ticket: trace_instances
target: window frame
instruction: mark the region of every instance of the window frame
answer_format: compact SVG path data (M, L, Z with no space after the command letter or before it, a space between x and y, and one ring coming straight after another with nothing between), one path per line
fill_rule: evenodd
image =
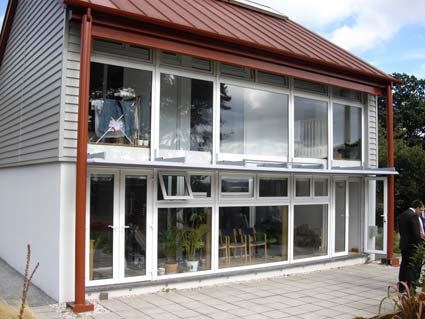
M257 174L256 184L256 197L254 197L258 200L269 200L271 201L278 200L282 201L283 200L289 201L290 195L291 194L290 189L290 175L288 174ZM261 179L281 180L285 180L286 178L287 184L287 195L285 196L260 196L260 183Z
M217 112L217 119L218 139L216 142L217 148L216 152L218 161L237 161L248 160L268 162L279 162L283 163L288 162L290 155L290 134L291 125L290 121L291 103L291 92L290 88L280 87L264 84L253 81L248 81L230 77L219 76L217 80L218 91ZM220 96L220 88L222 84L226 84L243 88L252 89L271 93L287 95L288 99L287 114L287 145L286 156L270 155L244 154L240 154L221 152L221 141L220 137L221 129L220 123L221 119Z
M190 178L188 173L180 172L175 172L159 171L158 174L159 182L162 194L164 200L190 200L194 198L191 187L189 178ZM164 176L180 176L184 177L185 182L188 192L189 196L178 196L168 195L166 191L164 179L163 180Z
M331 126L331 130L330 143L333 145L330 149L330 155L332 166L343 167L350 167L363 166L365 162L366 144L366 136L365 127L366 129L365 118L366 106L364 103L351 100L347 100L332 96L331 99L331 117L332 121ZM361 147L360 151L361 153L360 160L338 159L334 159L334 153L333 149L334 145L333 133L333 110L335 104L338 104L346 106L360 108L361 110Z
M294 186L293 187L293 198L295 203L310 203L315 204L321 201L328 203L330 199L331 184L331 178L327 175L303 175L305 174L300 175L296 174L293 179ZM309 179L310 183L310 196L296 196L296 183L297 179ZM315 196L315 180L327 179L327 196Z
M234 173L221 172L219 175L219 181L218 185L219 189L219 200L235 200L239 199L250 200L256 200L256 174L252 174ZM222 181L227 178L230 179L247 179L249 184L251 184L248 186L252 188L250 192L246 193L238 192L222 192ZM249 178L252 178L252 183L249 183Z

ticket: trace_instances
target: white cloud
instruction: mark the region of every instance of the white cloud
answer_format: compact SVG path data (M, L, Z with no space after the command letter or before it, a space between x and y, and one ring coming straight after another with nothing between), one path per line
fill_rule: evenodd
M411 0L325 0L318 1L303 0L255 0L278 10L292 19L306 26L315 31L319 32L335 43L351 51L359 53L381 46L394 37L402 27L410 25L425 25L425 20L422 15L425 11L425 1Z

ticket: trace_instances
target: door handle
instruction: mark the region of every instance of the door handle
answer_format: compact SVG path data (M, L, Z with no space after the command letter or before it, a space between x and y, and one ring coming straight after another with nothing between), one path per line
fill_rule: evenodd
M124 225L123 228L125 229L129 229L130 227L131 226Z
M116 229L116 227L112 225L108 225L108 228L115 229Z

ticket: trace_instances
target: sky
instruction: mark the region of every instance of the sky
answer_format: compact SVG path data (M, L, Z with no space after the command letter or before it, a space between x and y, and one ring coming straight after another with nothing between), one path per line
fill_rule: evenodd
M420 78L425 78L425 0L292 0L254 0L258 3L278 11L311 30L342 47L362 59L387 73L395 72L412 74ZM8 0L0 0L0 25L3 20Z

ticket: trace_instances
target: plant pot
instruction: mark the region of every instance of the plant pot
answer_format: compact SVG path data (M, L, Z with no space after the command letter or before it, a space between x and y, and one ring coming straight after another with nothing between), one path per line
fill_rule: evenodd
M176 262L167 262L165 265L165 273L168 274L173 274L177 273L178 265L178 263Z
M188 260L186 260L186 266L189 272L194 272L198 271L199 261L199 260L192 261Z

